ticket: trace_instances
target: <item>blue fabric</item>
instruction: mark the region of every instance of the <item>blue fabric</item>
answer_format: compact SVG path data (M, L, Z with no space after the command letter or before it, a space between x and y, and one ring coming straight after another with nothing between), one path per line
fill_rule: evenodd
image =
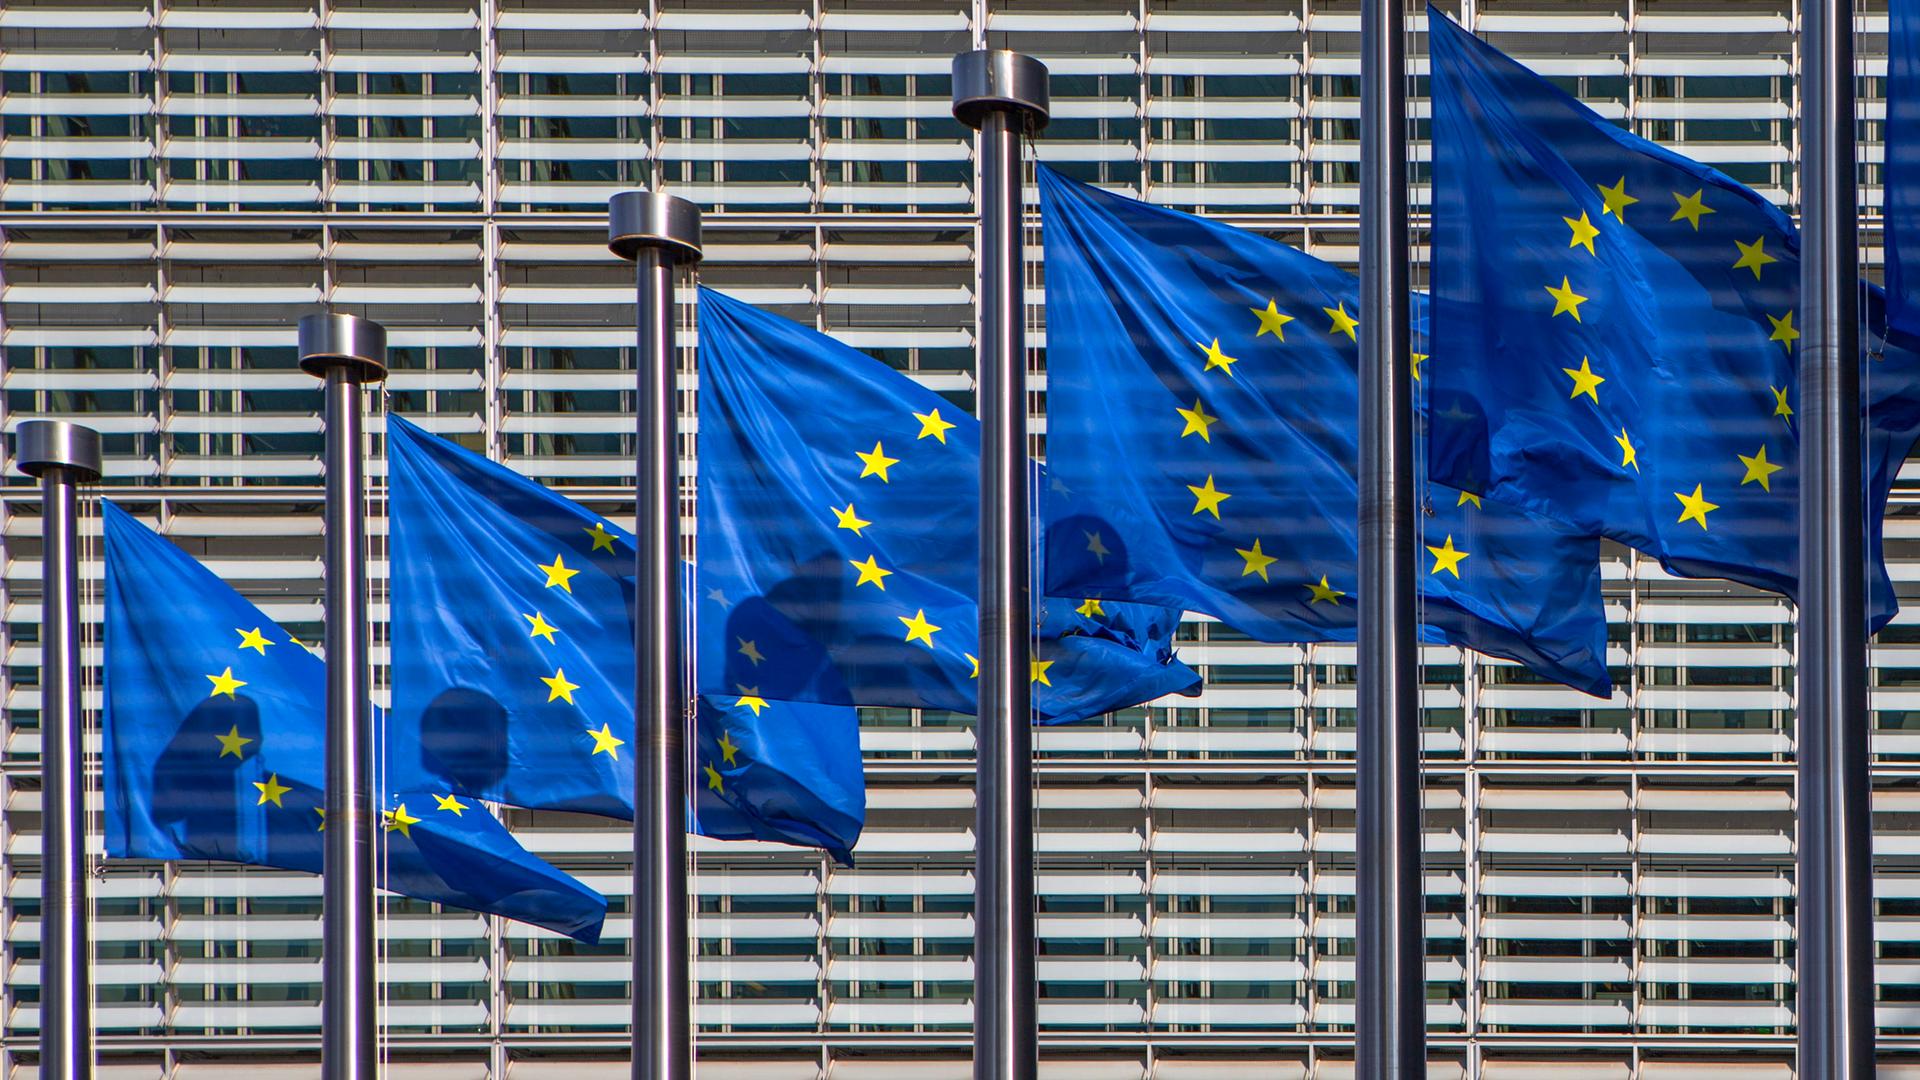
M731 652L724 667L701 666L701 689L722 694L749 683L784 699L975 711L979 426L964 410L888 366L817 332L707 289L700 293L699 586L701 623L723 619L728 639L756 639L763 664ZM1173 657L1171 640L1180 612L1042 599L1035 604L1034 709L1043 722L1069 722L1199 687L1197 674ZM1048 489L1044 472L1034 470L1034 490Z
M1888 77L1886 86L1885 163L1883 173L1886 270L1889 324L1898 334L1920 341L1920 0L1889 0Z
M1100 191L1044 167L1039 170L1047 268L1049 464L1054 474L1093 512L1063 519L1049 533L1047 591L1181 606L1211 614L1256 638L1272 641L1352 640L1356 630L1358 411L1357 341L1349 329L1362 316L1354 277L1288 246L1233 227ZM1546 677L1599 695L1609 693L1596 539L1490 500L1463 503L1455 490L1424 489L1422 574L1426 635L1522 662Z
M106 554L104 768L106 849L112 857L170 860L216 860L319 873L322 869L325 699L324 664L199 563L110 503L103 503ZM453 797L443 785L392 789L381 803L387 815L380 866L384 887L401 895L514 918L591 942L599 937L607 906L603 897L524 850L484 805Z
M1675 575L1729 579L1793 596L1797 577L1797 436L1794 422L1798 283L1798 235L1783 213L1726 175L1625 132L1430 8L1434 112L1434 299L1430 378L1434 478L1521 505L1647 552ZM1920 429L1920 356L1888 347L1867 372L1867 488L1871 610L1876 627L1898 609L1880 555L1882 516L1888 488Z
M571 810L631 820L633 800L634 632L632 621L634 547L630 534L525 477L390 414L388 428L394 712L389 738L395 771L433 778L471 796L536 809ZM695 830L716 839L757 839L822 847L846 862L864 821L864 782L854 710L777 700L735 692L698 703ZM717 630L700 635L695 663L719 665L727 642Z

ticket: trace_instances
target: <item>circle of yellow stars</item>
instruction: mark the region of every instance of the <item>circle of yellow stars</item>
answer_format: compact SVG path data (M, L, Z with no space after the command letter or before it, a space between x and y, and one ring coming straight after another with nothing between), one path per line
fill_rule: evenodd
M1755 281L1763 281L1766 268L1780 261L1776 255L1767 251L1765 234L1750 240L1732 238L1735 256L1728 265L1731 271L1749 271ZM1707 480L1695 483L1693 490L1672 492L1679 506L1675 524L1693 523L1708 532L1710 513L1721 508L1706 491ZM1772 458L1769 445L1763 442L1752 454L1736 454L1742 471L1739 486L1758 484L1763 492L1771 492L1772 479L1786 467ZM1717 212L1708 202L1704 186L1690 192L1672 191L1674 207L1667 221L1685 223L1693 232L1700 232L1703 221ZM1586 398L1591 407L1600 408L1606 376L1592 368L1590 358L1582 357L1579 367L1562 367L1569 380L1568 399ZM1576 323L1584 323L1581 306L1590 300L1571 280L1571 274L1563 274L1561 283L1543 285L1553 304L1548 318L1568 317ZM1612 184L1596 184L1602 222L1611 216L1616 226L1625 226L1627 209L1643 201L1627 192L1624 175ZM1604 240L1605 232L1583 207L1577 217L1561 217L1570 232L1567 248L1584 250L1592 258L1601 257L1595 242ZM1794 312L1790 309L1780 314L1763 313L1769 325L1769 342L1777 342L1790 354L1801 334L1794 325ZM1642 455L1627 426L1611 436L1620 454L1619 469L1640 475ZM1769 387L1772 399L1766 403L1772 417L1790 422L1793 413L1787 387ZM1436 559L1435 573L1445 570L1457 574L1454 561L1444 561L1442 549L1430 548Z

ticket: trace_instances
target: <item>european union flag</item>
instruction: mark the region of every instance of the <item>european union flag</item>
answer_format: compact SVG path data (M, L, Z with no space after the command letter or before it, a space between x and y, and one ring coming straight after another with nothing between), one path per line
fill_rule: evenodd
M111 857L167 860L215 860L321 873L322 869L325 700L324 663L199 563L110 503L103 503L106 558L104 768L106 848ZM397 790L384 803L383 886L400 895L514 918L591 942L598 939L607 905L601 896L524 850L486 808L443 787L427 785Z
M628 746L634 713L633 544L630 534L533 481L390 414L388 432L394 704L389 753L397 773L433 778L467 796L536 809L569 810L631 820L634 774ZM719 839L763 839L825 848L846 861L864 821L864 781L853 709L780 701L776 695L739 692L698 704L696 736L701 768L693 799L698 832ZM695 662L720 666L723 637L702 633Z
M1798 238L1788 218L1754 192L1717 171L1626 132L1429 8L1434 106L1434 298L1431 379L1432 470L1436 479L1526 507L1643 550L1680 576L1723 577L1792 596L1797 577L1797 438L1794 419ZM1897 607L1880 556L1881 517L1890 483L1920 429L1920 357L1895 348L1870 370L1867 386L1870 601L1877 626Z
M1111 597L1202 610L1263 641L1352 640L1356 631L1359 304L1357 281L1344 271L1277 242L1223 224L1100 191L1043 167L1039 171L1046 253L1050 468L1091 512L1059 520L1048 534L1048 592ZM1428 487L1422 519L1426 635L1519 661L1547 677L1599 695L1609 692L1596 540L1521 511L1449 489Z
M699 685L710 693L734 693L747 684L786 699L974 711L976 675L979 429L977 421L907 376L818 332L703 288L700 294L699 621L722 620L729 640L754 641L756 657L734 649L721 668L702 664ZM1030 674L1037 713L1049 723L1083 718L1198 687L1198 676L1172 655L1171 638L1180 614L1083 601L1036 602L1037 644Z

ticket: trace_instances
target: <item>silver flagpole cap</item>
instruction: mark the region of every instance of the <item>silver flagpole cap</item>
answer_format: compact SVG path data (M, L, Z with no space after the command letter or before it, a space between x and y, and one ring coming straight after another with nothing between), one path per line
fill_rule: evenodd
M701 212L697 204L662 192L647 190L630 190L616 193L609 199L608 246L619 257L632 261L643 248L660 248L671 265L699 262L702 256Z
M345 313L321 312L303 316L298 323L299 362L302 370L322 379L331 368L345 367L351 381L359 383L381 382L387 375L387 335L384 327L370 320Z
M22 472L39 478L48 468L60 467L72 471L80 481L98 480L102 471L102 456L99 432L91 428L63 420L35 419L19 422L14 434L14 464Z
M977 50L956 55L952 62L952 113L961 122L978 129L986 113L997 111L1016 112L1022 114L1027 131L1038 131L1046 126L1050 118L1049 72L1044 63L1029 55L1008 50Z

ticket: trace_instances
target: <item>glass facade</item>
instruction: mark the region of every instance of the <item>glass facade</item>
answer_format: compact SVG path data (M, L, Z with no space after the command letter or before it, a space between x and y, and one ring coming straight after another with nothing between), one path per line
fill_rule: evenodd
M321 431L317 385L294 366L293 321L324 302L388 325L394 370L382 404L631 523L632 279L604 247L605 199L626 186L661 185L708 208L704 282L830 332L971 407L973 171L968 133L949 116L949 57L979 41L1031 51L1052 66L1055 112L1036 155L1082 178L1263 230L1340 263L1355 257L1358 14L1352 2L1218 0L366 0L13 0L0 9L0 252L5 320L0 419L65 416L106 432L108 494L188 548L300 637L318 637ZM1446 647L1426 650L1428 992L1435 1077L1787 1077L1793 1030L1793 611L1783 600L1716 582L1679 580L1615 548L1604 559L1617 695L1603 703ZM1353 647L1259 644L1198 618L1181 635L1206 692L1038 734L1041 1018L1046 1080L1213 1080L1350 1076L1353 961ZM704 1080L964 1078L971 989L971 720L875 709L863 716L873 807L856 869L778 846L696 842L697 1017ZM263 870L103 862L96 876L100 1044L114 1080L317 1075L319 881ZM605 944L591 949L525 927L396 900L385 902L385 1020L402 1080L625 1077L630 839L616 822L508 810L525 843L606 892L615 907ZM1791 209L1796 105L1793 0L1447 0L1447 8L1611 117L1726 170ZM0 770L5 952L0 1078L34 1076L39 856L37 495L16 475L0 488L5 724ZM1920 620L1903 614L1873 645L1879 1012L1888 1075L1920 1075ZM1864 200L1877 206L1885 15L1862 15ZM1902 593L1920 589L1919 485L1897 490L1887 546ZM376 513L376 617L389 567ZM1414 207L1426 205L1425 145L1415 149Z

